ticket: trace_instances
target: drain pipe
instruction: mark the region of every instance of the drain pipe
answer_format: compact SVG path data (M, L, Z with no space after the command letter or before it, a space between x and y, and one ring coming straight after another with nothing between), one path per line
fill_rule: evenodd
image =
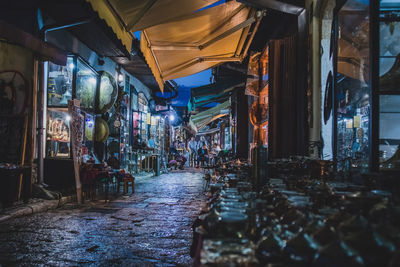
M44 123L45 121L44 116L45 112L44 111L46 103L45 102L45 88L46 86L44 77L45 73L45 62L41 60L37 63L39 64L38 73L38 95L37 99L38 103L38 113L37 136L37 146L38 156L37 154L38 162L38 184L44 185L44 144L45 146L44 137L44 133L45 127ZM73 27L92 22L93 18L91 17L67 24L62 25L58 24L52 24L44 26L40 29L39 35L41 40L47 42L46 34L51 31L54 31Z

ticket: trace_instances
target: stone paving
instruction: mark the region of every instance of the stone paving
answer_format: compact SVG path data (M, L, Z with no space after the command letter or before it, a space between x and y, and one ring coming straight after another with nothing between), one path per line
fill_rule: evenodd
M74 204L66 205L62 208L44 213L12 219L0 224L0 266L189 266L193 263L189 255L189 250L192 238L191 226L205 200L203 192L203 181L201 172L179 171L155 177L137 179L135 194L121 197L108 203L103 201L89 202L79 207Z

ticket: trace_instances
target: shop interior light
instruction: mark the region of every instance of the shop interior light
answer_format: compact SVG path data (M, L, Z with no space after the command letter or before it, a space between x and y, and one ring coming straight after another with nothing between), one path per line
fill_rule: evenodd
M97 78L91 77L90 76L89 81L91 84L96 84L97 80L95 79Z
M71 116L70 115L66 115L66 118L65 118L68 123L71 119Z
M73 70L75 66L73 65L75 64L71 63L70 62L69 67L72 71Z
M118 80L119 82L123 82L123 77L124 79L123 74L119 73L118 76Z
M169 115L169 119L172 123L175 119L175 116L172 114Z

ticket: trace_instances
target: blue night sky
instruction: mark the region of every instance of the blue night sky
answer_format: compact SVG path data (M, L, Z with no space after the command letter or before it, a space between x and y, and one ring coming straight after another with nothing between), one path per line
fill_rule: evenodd
M176 79L174 80L179 86L179 93L177 98L173 100L172 105L175 106L186 106L190 98L190 89L204 85L210 84L211 73L211 69L209 69L199 73L188 76L181 78Z
M201 72L188 76L180 78L174 80L177 84L188 87L198 87L203 85L210 84L211 73L211 69L208 69Z
M193 88L198 87L204 85L210 84L211 73L211 69L209 69L199 73L188 76L181 78L176 79L174 80L179 86L179 90L178 97L172 100L172 105L175 106L185 106L187 105L191 95L190 96L191 88ZM161 92L157 92L156 95L161 96L162 96ZM171 94L167 93L163 96L168 97Z

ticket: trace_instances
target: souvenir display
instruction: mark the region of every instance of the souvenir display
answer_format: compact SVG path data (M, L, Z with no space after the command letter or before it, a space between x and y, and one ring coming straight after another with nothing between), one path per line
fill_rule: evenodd
M98 142L105 142L107 139L109 135L109 129L108 125L106 121L99 117L96 117L95 126L95 141Z
M90 110L94 110L95 99L97 84L97 79L98 75L89 67L82 61L78 59L77 63L76 94L76 98L80 100L81 104L81 108Z
M337 135L336 149L339 170L348 171L355 168L364 172L368 171L370 160L370 140L371 122L370 118L371 102L371 87L369 73L370 69L369 52L370 54L369 10L369 6L368 2L358 3L354 1L347 1L338 13L337 21L340 32L338 36L337 45L338 56L337 65L337 71L335 87L335 99L337 103L336 115L337 119L336 123ZM326 107L327 112L324 111L324 122L329 116L329 95L331 90L326 90ZM358 10L357 14L349 14L346 10ZM332 86L328 77L327 86ZM362 132L362 136L357 135Z
M112 107L115 102L117 98L118 92L117 85L114 77L109 73L105 71L101 73L100 80L99 104L98 109L98 113L101 114L107 112Z
M399 126L400 112L399 106L400 100L400 89L399 85L400 77L400 49L398 42L400 35L399 10L398 5L394 5L388 1L380 1L380 10L379 33L380 37L379 50L379 153L380 169L387 170L400 169L400 130Z
M54 106L63 106L67 108L68 100L72 99L73 72L75 67L73 57L68 57L66 66L60 66L50 62L48 68L49 68L48 73L47 96L47 102L49 107Z
M292 157L268 162L271 178L265 177L267 183L261 188L255 190L252 184L247 163L231 161L206 168L210 171L204 177L210 180L207 207L203 208L201 214L193 225L194 235L191 252L197 262L205 266L340 266L387 266L396 259L399 243L400 231L398 220L400 215L398 199L388 190L400 190L398 188L379 186L379 190L369 180L382 181L382 177L365 177L364 183L350 179L340 182L334 177L331 161L318 161L304 157Z
M69 114L67 109L52 109L47 110L47 128L46 132L47 148L47 153L46 153L48 157L70 157L70 123L71 117Z

